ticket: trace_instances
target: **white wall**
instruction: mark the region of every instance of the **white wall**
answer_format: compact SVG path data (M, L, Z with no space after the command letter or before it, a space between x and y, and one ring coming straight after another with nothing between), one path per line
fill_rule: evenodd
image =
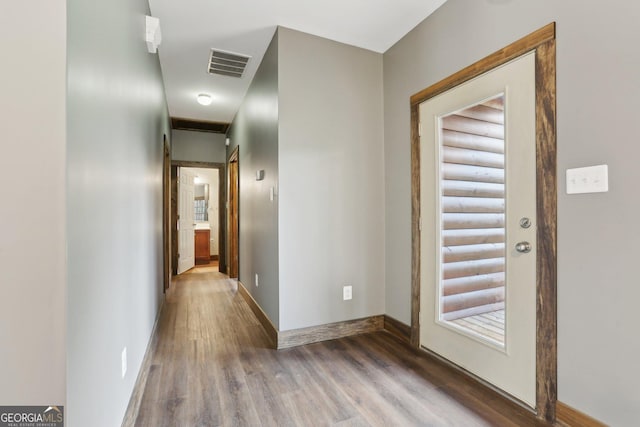
M150 11L146 0L116 0L105 2L87 2L83 0L68 0L68 140L67 163L68 285L67 426L115 426L121 423L163 298L162 191L163 135L169 133L169 121L158 57L147 52L144 40L145 17ZM121 351L127 347L128 369L125 377L121 378Z
M280 309L280 330L287 330L365 317L384 313L384 200L382 55L284 28L279 28L279 175ZM343 285L353 285L353 301L342 301Z
M227 156L231 154L235 147L239 147L239 219L240 225L239 240L239 278L277 328L279 323L278 203L277 198L270 200L269 193L271 187L277 188L279 179L278 148L278 41L276 33L266 52L241 106L229 130L230 144L227 151ZM265 170L264 180L260 181L255 180L257 170ZM259 274L259 286L255 286L255 274Z
M219 177L218 172L216 169L211 178L209 202L209 221L211 228L210 255L219 255L219 240L220 224L219 217L220 213L219 198Z
M66 287L65 242L65 157L66 2L61 0L35 0L28 2L0 2L0 50L2 54L3 68L0 80L0 116L2 120L2 166L0 174L3 183L0 187L2 236L0 240L0 357L0 405L65 405L65 363L66 333L65 329ZM46 64L46 70L36 64Z
M203 132L182 130L172 130L172 150L171 154L172 160L209 162L216 163L225 163L226 157L225 135L207 132Z
M210 255L218 255L220 252L218 245L220 226L220 204L218 203L220 191L220 178L216 169L211 178L211 184L209 187L209 224L211 224L211 236Z
M636 327L640 322L640 313L636 307L640 297L636 265L639 252L633 244L640 238L637 222L640 200L636 195L640 174L636 159L640 156L640 146L632 129L640 109L640 51L637 45L639 39L640 3L620 0L603 3L574 0L449 0L435 13L384 54L386 239L386 293L387 313L407 323L410 319L410 133L409 96L552 21L557 21L557 72L559 209L558 218L558 375L560 400L611 425L634 426L640 417L640 366L637 362L640 347ZM609 164L610 192L568 196L564 190L566 168L602 164Z

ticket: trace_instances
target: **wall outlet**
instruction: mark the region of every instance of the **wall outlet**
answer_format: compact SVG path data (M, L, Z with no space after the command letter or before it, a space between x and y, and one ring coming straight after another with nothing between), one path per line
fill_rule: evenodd
M352 298L352 287L351 285L347 285L343 287L343 300L351 300Z
M127 349L125 346L121 354L121 366L122 378L124 378L126 374L127 370Z
M259 285L259 276L256 272L255 277L255 286L258 287Z

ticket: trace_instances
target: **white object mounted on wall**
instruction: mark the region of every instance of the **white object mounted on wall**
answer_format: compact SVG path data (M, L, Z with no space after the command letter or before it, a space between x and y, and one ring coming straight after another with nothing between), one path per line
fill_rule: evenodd
M225 141L225 145L228 146L230 145L230 138L226 138Z
M601 165L570 169L566 169L567 194L598 193L601 192L608 192L608 165Z
M158 48L161 43L162 38L160 28L159 19L151 16L146 16L146 32L145 39L147 47L149 53L156 53Z
M256 172L256 181L262 181L264 178L265 171L263 170L259 170L257 171Z

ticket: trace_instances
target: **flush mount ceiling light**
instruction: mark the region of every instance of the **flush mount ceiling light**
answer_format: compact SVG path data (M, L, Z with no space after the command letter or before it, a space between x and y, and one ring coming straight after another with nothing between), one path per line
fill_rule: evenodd
M212 99L211 95L207 94L199 94L197 97L197 102L202 105L207 106L211 104L212 103Z

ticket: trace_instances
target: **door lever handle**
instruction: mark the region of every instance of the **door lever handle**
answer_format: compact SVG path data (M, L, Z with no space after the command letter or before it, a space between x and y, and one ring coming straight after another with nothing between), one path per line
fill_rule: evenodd
M530 243L525 241L516 243L515 250L521 253L528 253L531 251L532 247Z

